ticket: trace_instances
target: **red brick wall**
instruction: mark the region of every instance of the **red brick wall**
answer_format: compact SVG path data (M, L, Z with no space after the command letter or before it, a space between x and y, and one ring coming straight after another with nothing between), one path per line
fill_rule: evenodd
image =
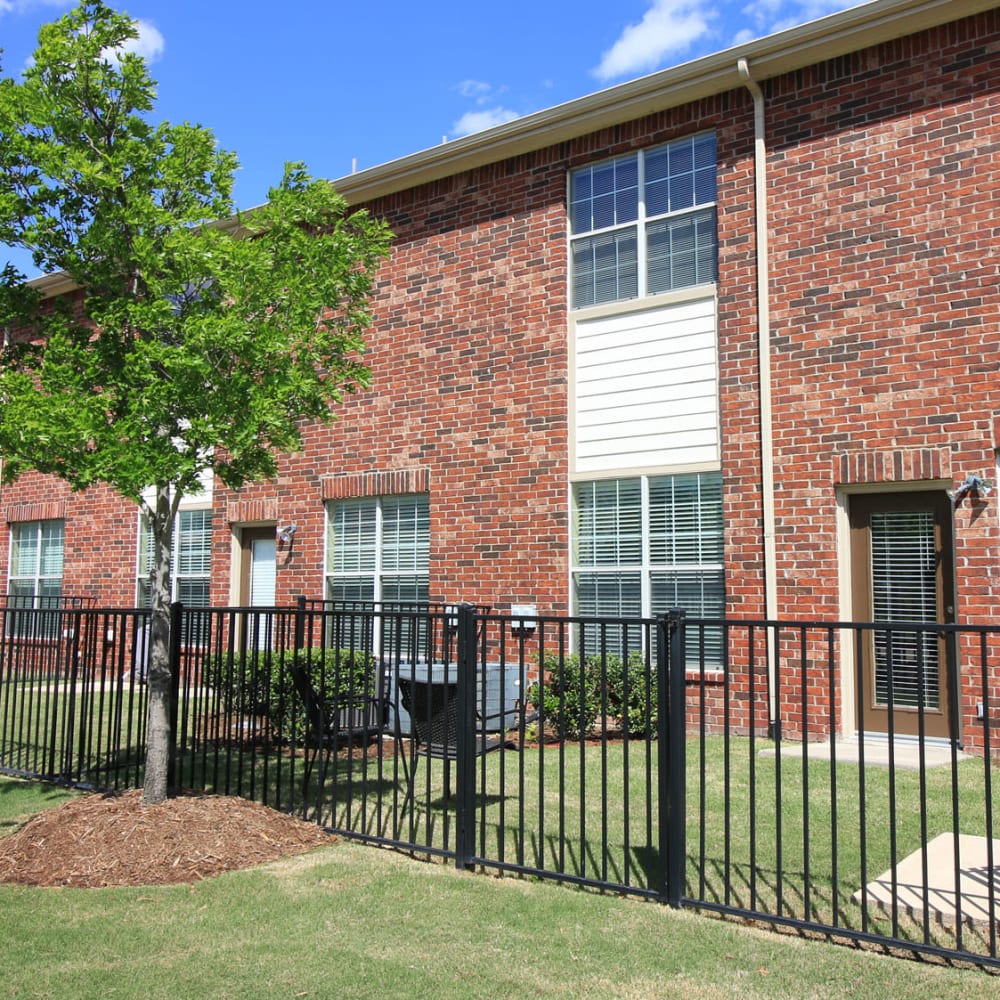
M995 209L1000 167L995 155L1000 34L996 11L943 28L841 59L772 82L767 89L771 215L770 246L779 606L783 617L832 618L839 614L836 508L838 487L925 481L959 483L970 473L994 475L994 416L1000 401L1000 296ZM996 496L957 505L954 522L958 622L996 623L1000 609L1000 534ZM965 741L976 746L983 730L973 721L977 681L964 661ZM729 548L730 580L739 555Z
M996 205L1000 166L995 156L1000 32L996 11L779 80L770 87L771 264L777 492L780 603L788 616L836 613L835 486L942 478L954 481L993 470L992 418L1000 401ZM964 502L955 516L960 620L996 620L1000 605L997 569L997 509L995 500L986 505Z
M323 592L323 500L341 493L324 484L389 482L391 489L427 488L431 513L431 598L493 605L536 604L541 614L568 611L568 401L566 177L571 167L711 127L718 135L720 392L729 612L742 617L763 614L752 105L743 89L393 195L368 206L396 232L391 259L380 274L368 355L374 385L344 402L335 425L306 427L303 452L283 459L279 481L216 492L213 601L229 601L230 520L297 522L296 542L279 553L278 600ZM991 473L1000 411L996 203L1000 15L996 11L765 82L770 212L770 268L779 606L784 618L839 617L837 507L839 487L963 479L967 473ZM66 589L99 588L107 602L131 601L135 560L135 514L100 490L68 503ZM959 621L993 622L1000 612L997 494L984 503L965 501L955 513ZM4 507L66 495L27 476L0 504Z
M100 605L110 607L131 607L135 604L137 517L134 506L125 504L117 494L107 488L95 487L81 494L74 494L62 483L36 473L27 473L21 477L15 486L0 488L0 566L4 575L2 592L6 594L11 523L58 518L64 518L65 533L63 594L94 597Z
M566 185L568 168L705 128L720 128L724 142L747 144L734 125L727 95L473 171L380 201L368 207L387 220L395 235L391 260L381 272L367 359L374 373L373 388L346 401L334 426L308 428L303 454L284 460L277 490L282 518L299 523L292 566L279 562L280 594L322 593L322 477L407 470L423 472L430 489L432 600L467 600L505 610L512 603L535 604L542 614L569 610L568 551L568 354ZM275 486L263 483L240 491L243 497L274 496Z

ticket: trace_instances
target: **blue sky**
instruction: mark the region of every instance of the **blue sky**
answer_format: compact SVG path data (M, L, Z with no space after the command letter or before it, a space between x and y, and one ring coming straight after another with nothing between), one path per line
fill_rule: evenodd
M674 65L855 5L857 0L619 0L614 4L584 0L510 0L500 5L434 0L430 3L374 2L266 2L259 0L136 0L113 4L141 23L140 47L158 84L157 117L210 126L223 147L235 151L241 162L234 195L240 209L262 203L288 160L302 160L313 174L333 179L437 144ZM69 0L0 0L0 44L3 74L18 77L34 49L39 26L71 8ZM8 257L30 273L30 261L0 248L0 263Z

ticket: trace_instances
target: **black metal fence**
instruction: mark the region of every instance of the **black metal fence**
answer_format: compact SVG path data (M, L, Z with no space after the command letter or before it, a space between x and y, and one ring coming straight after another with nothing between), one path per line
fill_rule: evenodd
M993 795L1000 691L1000 629L897 623L871 624L688 620L679 612L654 620L518 619L467 606L353 607L302 601L296 608L173 610L179 643L173 778L178 786L249 797L308 818L349 837L454 860L456 865L549 878L866 942L1000 967ZM141 783L145 742L145 612L63 609L55 671L35 673L29 648L5 627L0 673L0 770L95 787L120 788ZM915 650L942 649L942 690L927 694L922 683L878 718L884 733L861 740L840 734L873 728L864 696L874 649L889 654L887 684L924 666Z
M140 785L145 751L146 699L142 683L148 638L148 613L141 611L103 610L90 607L82 600L67 605L27 608L15 600L0 605L0 771L8 773L95 788L119 788Z

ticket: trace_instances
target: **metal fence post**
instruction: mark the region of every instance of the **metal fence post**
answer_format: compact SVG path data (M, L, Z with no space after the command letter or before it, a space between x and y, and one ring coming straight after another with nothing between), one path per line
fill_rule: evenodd
M456 737L456 868L465 870L469 866L475 850L475 787L476 773L475 764L477 665L477 631L474 605L463 604L458 607L457 654L457 677L458 723Z
M673 609L665 615L658 615L657 671L658 733L658 787L661 871L660 894L667 903L676 908L681 907L686 883L686 721L685 632L685 612L681 609Z
M296 600L296 609L294 633L294 650L298 651L302 650L305 644L305 627L306 599L305 595L299 595Z
M74 767L74 744L76 739L77 689L79 677L79 635L82 624L79 611L71 613L69 617L69 627L63 629L65 640L65 667L62 674L67 683L67 705L64 710L63 761L59 777L71 782L76 771ZM86 733L90 720L84 719L81 728L81 736ZM81 745L80 752L80 763L82 768L82 749ZM81 693L81 699L86 696Z
M949 712L949 726L952 744L955 749L961 749L963 745L962 720L962 714L960 706L960 699L961 695L959 677L958 637L954 627L946 627L945 632L946 667L946 682Z
M657 889L660 899L664 902L669 901L667 864L669 833L669 722L669 651L670 627L666 615L660 613L657 617L656 642L656 667L657 673L654 691L656 698L656 721L658 837L657 845L658 861L657 873L658 877Z

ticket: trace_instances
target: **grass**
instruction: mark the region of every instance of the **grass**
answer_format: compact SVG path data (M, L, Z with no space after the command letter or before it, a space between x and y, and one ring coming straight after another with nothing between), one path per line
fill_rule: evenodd
M852 897L862 887L937 834L952 830L957 813L959 831L983 836L988 830L984 788L1000 783L1000 770L975 759L959 763L954 798L950 767L919 773L868 766L863 779L857 765L760 757L768 741L714 736L688 744L686 897L732 908L742 908L925 944L989 955L993 945L982 927L962 927L960 938L949 928L864 906ZM618 883L640 894L655 892L662 862L658 820L655 744L610 742L605 745L556 745L492 755L477 761L480 785L477 854L492 863L554 873L566 878ZM402 757L335 757L314 767L306 788L304 759L257 744L213 722L210 702L191 717L201 735L180 761L179 784L252 798L323 821L324 825L374 837L398 837L444 852L455 847L455 801L444 799L441 762L418 761L414 809L402 812L406 786ZM137 779L140 766L133 753L129 759ZM83 777L101 785L99 770Z
M760 758L766 742L713 737L688 747L687 888L688 898L926 944L989 955L993 944L985 927L965 925L956 932L929 919L926 923L855 901L855 892L938 834L955 829L983 837L988 831L984 787L1000 784L1000 770L974 758L959 763L954 782L950 767L919 772L868 767L863 778L856 764L786 759ZM483 859L558 873L572 879L613 881L642 893L656 890L661 862L654 765L645 757L643 744L533 750L483 758L477 849ZM327 825L390 837L403 779L393 771L394 761L339 761L329 772L323 818ZM417 806L402 831L413 842L454 846L454 807L443 798L440 765L420 762L416 787Z
M570 889L541 881L477 876L342 840L332 847L249 871L229 873L191 886L59 890L0 886L0 969L5 997L146 998L409 998L605 997L792 998L982 998L998 981L984 973L898 959L773 933L622 897ZM62 800L69 792L0 779L0 824Z
M110 785L122 787L139 783L141 763L135 748L143 744L146 724L146 690L127 681L105 682L99 677L87 677L72 685L59 680L6 681L0 685L0 749L4 766L19 772L41 774L59 773L82 783L99 787Z

